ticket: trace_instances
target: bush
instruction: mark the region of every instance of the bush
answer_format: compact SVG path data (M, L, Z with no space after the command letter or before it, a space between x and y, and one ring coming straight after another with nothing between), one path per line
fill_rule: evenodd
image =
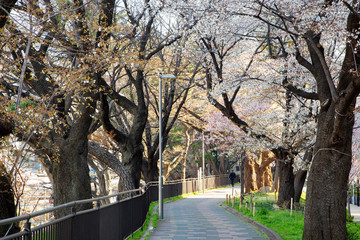
M348 240L359 240L360 238L360 223L358 222L351 222L347 223L348 236Z

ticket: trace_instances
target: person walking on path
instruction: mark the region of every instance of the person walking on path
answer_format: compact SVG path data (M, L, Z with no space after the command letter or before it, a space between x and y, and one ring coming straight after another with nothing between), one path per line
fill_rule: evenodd
M234 172L234 170L232 170L229 176L229 177L231 181L232 187L234 187L236 175Z
M249 240L260 240L267 239L263 232L242 220L238 217L226 211L217 204L223 201L227 193L231 192L232 188L227 188L217 189L208 191L204 194L193 195L188 198L173 202L166 203L164 206L164 220L160 221L157 228L153 231L148 239L151 240L163 240L161 239L172 240L201 239L212 240L226 239Z

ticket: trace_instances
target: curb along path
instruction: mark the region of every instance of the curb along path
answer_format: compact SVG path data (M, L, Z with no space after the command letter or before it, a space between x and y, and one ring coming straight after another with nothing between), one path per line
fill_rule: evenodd
M148 239L152 240L165 239L169 240L202 239L212 240L221 239L237 239L241 240L254 239L266 239L264 232L231 213L228 212L217 204L225 200L226 193L231 193L231 187L227 188L217 189L208 191L204 194L201 193L191 197L177 201L164 204L164 220L159 221L158 226L150 236Z

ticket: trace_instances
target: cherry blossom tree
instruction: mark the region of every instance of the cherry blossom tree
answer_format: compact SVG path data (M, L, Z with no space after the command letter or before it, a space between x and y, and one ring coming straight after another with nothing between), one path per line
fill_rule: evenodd
M316 109L314 102L297 99L280 87L287 78L296 78L287 74L287 66L283 59L288 56L285 38L273 37L273 28L268 24L263 24L250 18L251 14L239 14L233 9L243 9L247 7L247 2L238 3L233 1L225 2L215 1L213 4L209 15L200 21L196 28L199 40L199 48L206 53L203 63L204 67L205 82L202 86L207 92L208 101L250 137L245 141L259 149L273 149L277 154L279 169L281 175L279 204L290 207L290 199L295 196L294 185L293 162L298 153L305 150L310 146L314 132L312 128ZM202 21L211 23L201 25ZM299 131L300 128L307 131Z
M355 102L360 90L357 71L358 67L358 54L357 50L359 25L358 2L354 1L350 3L346 1L320 1L314 2L292 1L277 1L271 2L253 1L253 5L249 7L246 15L250 15L269 24L288 36L292 42L287 51L296 59L297 63L311 73L313 83L316 87L317 98L320 102L320 109L317 124L317 135L311 167L309 174L307 193L303 239L347 239L346 220L346 192L352 157L352 136L354 121ZM304 83L297 87L299 95L310 97L311 88ZM336 59L341 59L342 63L338 65Z
M79 199L91 198L91 194L88 161L88 136L96 121L96 107L98 96L99 80L108 67L106 63L114 49L109 49L109 30L112 25L114 17L114 2L104 1L97 4L85 4L81 1L68 2L54 6L52 2L45 1L41 4L37 2L25 2L12 13L12 21L8 24L6 33L3 37L7 39L3 49L2 72L4 83L1 87L3 100L1 110L8 119L14 135L20 140L32 146L42 158L42 163L52 179L54 200L55 205ZM28 102L31 107L21 107L22 102ZM65 210L55 213L59 216L66 214ZM80 209L92 206L88 204Z

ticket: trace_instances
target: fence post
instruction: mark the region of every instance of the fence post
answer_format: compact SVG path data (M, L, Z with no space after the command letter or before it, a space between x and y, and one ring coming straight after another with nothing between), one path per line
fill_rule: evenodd
M73 215L76 215L76 206L73 206L71 209Z
M253 198L252 200L253 196L254 195L250 194L250 202L249 209L251 213L252 209L252 202Z
M26 223L24 225L24 230L27 232L24 239L26 240L30 240L32 239L31 232L31 226L30 219L27 219Z

